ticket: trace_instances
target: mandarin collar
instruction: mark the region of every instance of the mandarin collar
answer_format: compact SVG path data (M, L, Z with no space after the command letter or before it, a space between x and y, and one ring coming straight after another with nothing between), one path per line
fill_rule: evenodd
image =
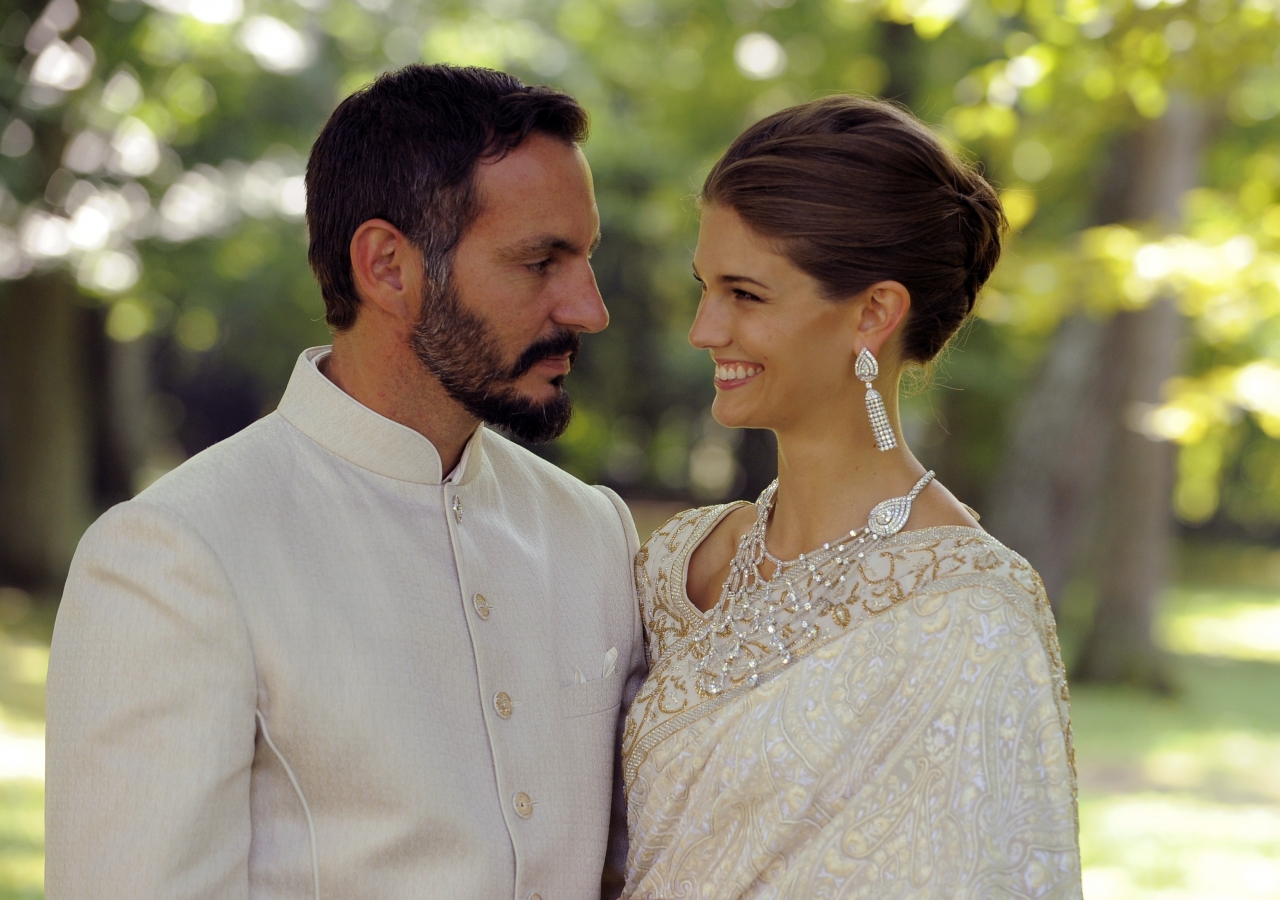
M319 364L331 351L330 345L306 349L298 359L277 410L284 418L321 446L356 466L389 478L418 484L441 485L445 476L438 451L423 435L368 408L343 391L320 371ZM478 427L465 447L453 481L464 485L474 479L482 465L482 427Z

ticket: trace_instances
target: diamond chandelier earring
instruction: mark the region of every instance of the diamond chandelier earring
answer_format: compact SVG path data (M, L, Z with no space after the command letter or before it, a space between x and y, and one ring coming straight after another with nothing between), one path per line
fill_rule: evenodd
M871 385L879 373L877 360L868 349L863 348L855 361L855 375L867 385L866 404L877 449L887 451L897 447L896 437L888 418L881 394Z

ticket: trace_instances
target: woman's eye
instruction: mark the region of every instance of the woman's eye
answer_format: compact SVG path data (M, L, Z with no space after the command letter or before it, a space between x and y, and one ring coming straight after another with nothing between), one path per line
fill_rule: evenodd
M737 299L753 301L760 301L759 297L746 291L739 289L734 289L734 294Z

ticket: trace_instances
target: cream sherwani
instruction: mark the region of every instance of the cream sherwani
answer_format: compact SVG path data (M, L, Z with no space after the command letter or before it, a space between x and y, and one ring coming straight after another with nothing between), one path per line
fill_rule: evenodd
M230 898L585 898L598 896L606 851L620 706L643 677L644 649L631 574L636 532L624 504L607 490L591 488L488 430L479 429L449 480L432 445L420 435L365 408L328 381L316 366L327 347L302 354L277 412L198 456L100 519L82 539L58 613L48 681L47 896L52 900Z

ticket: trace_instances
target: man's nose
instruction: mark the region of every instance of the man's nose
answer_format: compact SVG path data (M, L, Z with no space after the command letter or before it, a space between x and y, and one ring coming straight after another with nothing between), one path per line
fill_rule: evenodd
M584 260L581 266L575 266L571 279L553 313L552 318L557 324L583 332L594 333L602 331L609 324L609 316L590 264Z

